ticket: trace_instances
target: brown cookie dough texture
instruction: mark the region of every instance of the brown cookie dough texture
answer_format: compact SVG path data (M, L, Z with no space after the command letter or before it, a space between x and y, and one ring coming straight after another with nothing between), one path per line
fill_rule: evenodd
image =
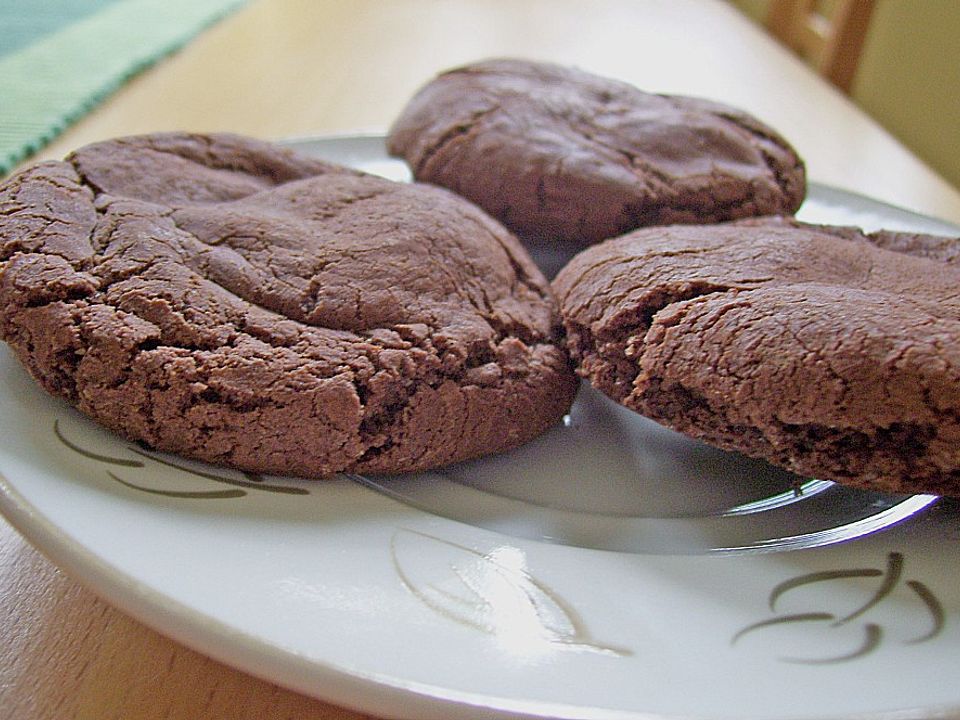
M797 473L882 491L960 494L960 240L883 232L868 236L855 229L809 226L790 219L643 229L585 250L571 261L554 282L568 334L569 347L582 375L617 401L672 428L715 445L769 461Z
M797 153L773 130L740 110L703 99L645 93L627 84L565 67L519 60L492 60L445 72L419 91L396 121L389 135L389 152L406 159L417 179L448 187L482 207L520 235L592 243L642 226L682 223L708 223L761 215L795 212L805 196L805 171Z
M43 162L0 186L0 335L45 389L63 397L104 426L158 449L248 470L314 476L342 472L399 472L426 468L518 446L558 421L571 403L576 383L565 353L556 344L560 325L548 284L513 237L483 213L441 188L395 183L297 155L275 146L234 136L166 134L109 141L81 149L62 162Z

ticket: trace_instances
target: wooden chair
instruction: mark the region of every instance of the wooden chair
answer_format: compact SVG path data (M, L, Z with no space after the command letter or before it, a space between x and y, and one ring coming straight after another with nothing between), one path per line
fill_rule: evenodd
M845 93L850 92L873 11L876 4L875 0L836 0L828 5L830 11L820 10L821 3L816 0L771 0L765 21L768 31L806 60L824 77Z

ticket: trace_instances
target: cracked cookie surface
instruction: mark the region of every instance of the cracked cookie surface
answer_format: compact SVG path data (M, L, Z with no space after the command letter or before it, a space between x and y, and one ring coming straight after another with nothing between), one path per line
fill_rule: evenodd
M853 228L804 225L792 219L761 219L710 226L676 226L639 230L588 249L576 256L553 281L568 334L568 345L582 376L620 403L667 426L717 446L763 459L800 474L886 492L960 495L960 240L886 231L867 235Z
M110 429L160 450L246 470L321 477L341 471L394 473L427 468L516 447L556 423L570 407L577 382L559 342L560 325L550 287L513 235L467 202L438 187L397 183L345 169L256 140L227 135L158 134L110 141L82 148L62 162L41 163L8 180L0 189L0 334L40 384Z
M752 216L795 212L805 196L805 171L799 156L779 134L743 111L704 99L645 93L627 84L556 65L509 59L477 63L441 74L413 97L389 132L389 152L406 159L417 179L448 187L479 205L520 235L590 244L643 226L682 223L710 223Z

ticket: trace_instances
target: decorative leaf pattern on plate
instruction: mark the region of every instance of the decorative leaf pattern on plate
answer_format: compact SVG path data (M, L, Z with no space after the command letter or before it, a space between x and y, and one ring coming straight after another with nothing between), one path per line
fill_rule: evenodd
M390 547L393 564L401 583L422 603L445 618L494 636L518 652L534 652L546 648L578 650L614 656L624 656L633 654L628 650L598 643L591 638L582 621L561 597L526 571L524 553L516 547L500 546L486 554L431 535L408 529L400 529L393 536Z
M107 476L125 487L150 494L180 499L234 499L246 496L249 489L267 492L298 495L310 494L304 487L267 484L261 475L249 472L242 472L244 480L234 478L190 467L186 465L154 454L132 445L126 449L144 459L140 460L106 455L89 450L68 439L61 430L59 420L54 419L53 433L63 446L84 457L100 463L126 468L145 468L146 464L144 460L161 465L189 475L223 484L234 486L230 489L206 490L178 490L150 487L131 481L118 475L110 470L106 470Z
M904 558L900 552L889 552L885 569L871 568L859 568L818 572L801 575L779 583L771 591L768 600L770 610L776 612L778 601L787 594L799 588L820 583L861 578L880 578L880 582L868 598L852 611L842 615L828 612L814 612L780 615L745 626L732 637L731 644L735 644L744 637L767 628L796 623L827 622L831 628L840 628L866 615L886 599L900 585L903 576ZM868 622L863 625L863 635L860 644L848 652L812 658L790 657L780 657L783 662L812 665L841 663L861 658L877 650L884 639L884 630L878 623ZM945 623L945 613L942 605L930 588L918 580L909 580L904 584L920 602L929 616L930 626L927 632L910 640L905 644L915 644L933 639L942 631Z

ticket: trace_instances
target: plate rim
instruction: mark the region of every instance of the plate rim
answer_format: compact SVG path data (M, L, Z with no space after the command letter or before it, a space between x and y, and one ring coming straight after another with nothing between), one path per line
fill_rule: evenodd
M323 702L376 716L444 720L456 717L489 717L571 720L717 720L723 716L660 713L511 699L479 693L466 693L424 683L402 682L395 678L319 660L307 660L281 648L259 641L247 632L234 629L216 617L199 612L153 588L136 581L74 539L65 530L54 523L22 496L4 473L0 471L0 514L43 556L107 604L167 638L235 670ZM821 716L815 720L957 720L960 716L960 705L914 706L876 712ZM331 681L334 685L320 688L324 681ZM161 618L171 618L173 623L162 623ZM404 713L395 714L399 702ZM808 716L793 716L795 720L803 720ZM264 665L264 657L272 661Z

